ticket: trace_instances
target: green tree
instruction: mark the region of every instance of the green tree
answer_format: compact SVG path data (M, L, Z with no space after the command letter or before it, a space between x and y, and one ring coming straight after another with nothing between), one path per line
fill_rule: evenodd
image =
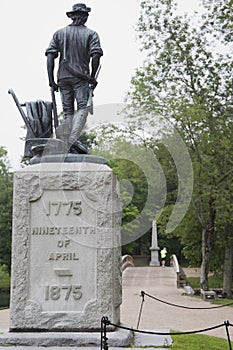
M233 91L232 78L233 68L232 59L227 54L217 53L215 38L219 37L218 27L213 28L211 20L221 9L217 6L211 7L212 15L205 13L194 20L186 15L178 15L176 11L176 2L172 0L148 0L141 2L141 14L138 25L138 31L142 44L142 49L147 52L147 59L142 67L136 71L128 96L128 100L134 108L143 109L147 112L153 112L153 116L168 118L172 121L184 140L192 158L195 179L192 203L196 219L199 223L201 231L202 258L200 282L203 289L208 289L208 275L212 250L216 236L224 232L216 232L216 216L225 210L221 205L222 195L222 183L220 179L230 178L233 152L229 152L230 146L228 139L232 140L232 95ZM142 121L133 116L134 121L142 127ZM153 117L145 122L154 125L155 121ZM190 231L192 226L186 221Z
M123 254L149 255L151 243L151 227L152 221L156 216L158 229L159 244L167 246L170 253L176 253L181 259L181 248L178 239L171 234L166 234L166 225L177 198L177 192L178 178L174 171L175 166L172 158L164 145L147 135L143 135L143 132L136 132L132 124L133 123L125 124L123 129L113 125L104 125L98 132L98 147L96 147L97 154L105 157L108 161L109 166L113 169L120 183L123 212L122 228L123 234L123 243L127 240L131 241L129 244L123 245ZM161 213L161 208L165 206L165 210ZM148 201L147 209L144 208Z
M218 258L222 256L224 265L223 270L224 274L223 281L223 291L227 296L228 298L232 298L232 288L233 266L233 220L232 216L233 208L233 203L232 188L233 178L230 173L224 181L220 181L222 186L221 187L221 197L217 203L216 227L221 234L217 237L220 249L221 254L218 254Z
M12 174L9 169L9 163L7 157L7 152L4 147L0 147L0 264L5 265L10 272L11 258L11 238L12 224L11 226L12 218L12 209L13 181Z
M155 218L157 213L163 205L165 197L164 192L163 173L161 168L155 158L153 150L149 143L145 144L145 140L140 136L136 135L125 125L123 130L113 125L106 125L97 133L102 136L98 138L98 148L91 151L106 158L108 164L113 170L118 178L123 209L122 214L122 234L123 254L148 254L151 241L151 228L152 222Z
M207 19L206 24L210 32L217 36L219 40L225 43L231 43L233 40L233 33L232 29L233 17L232 11L233 1L231 0L203 0L202 2L204 7L207 9L206 15Z

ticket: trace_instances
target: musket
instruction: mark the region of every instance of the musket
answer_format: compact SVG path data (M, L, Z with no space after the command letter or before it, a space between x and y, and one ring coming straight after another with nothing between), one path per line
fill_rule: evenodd
M57 106L56 104L55 91L53 87L51 87L50 90L51 92L52 104L54 119L54 125L55 131L56 133L56 128L57 128L59 124L58 119Z
M87 108L89 113L92 114L93 114L93 104L94 88L90 88L89 96L87 104ZM95 80L97 80L101 67L101 66L100 64L95 75Z
M25 113L24 112L24 111L21 104L20 103L13 90L9 88L8 93L11 94L20 113L28 130L32 133L34 137L36 137L35 132L34 132L29 120L28 119Z

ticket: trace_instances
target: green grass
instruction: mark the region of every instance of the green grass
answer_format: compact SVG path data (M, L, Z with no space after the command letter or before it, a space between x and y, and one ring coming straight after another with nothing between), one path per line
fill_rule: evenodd
M233 300L231 299L218 299L212 302L213 304L222 305L227 305L231 307L233 307Z
M222 288L223 284L222 280L224 276L220 275L216 275L214 276L210 276L208 280L209 288L210 289L217 289ZM200 281L198 277L188 277L187 280L193 289L200 288ZM211 303L221 305L232 304L228 306L230 306L233 307L233 300L231 299L223 299L219 298ZM233 286L232 287L233 289Z
M214 276L209 276L208 280L209 288L222 288L223 286L223 275L212 275ZM187 280L192 288L200 288L200 281L199 277L187 277ZM233 286L232 287L233 289Z
M0 289L6 289L10 287L10 278L9 274L4 267L5 266L0 266Z
M220 338L199 334L192 334L190 335L177 335L172 336L173 342L173 346L169 349L176 350L225 350L229 350L229 345L227 340ZM233 348L233 342L231 342L232 346Z

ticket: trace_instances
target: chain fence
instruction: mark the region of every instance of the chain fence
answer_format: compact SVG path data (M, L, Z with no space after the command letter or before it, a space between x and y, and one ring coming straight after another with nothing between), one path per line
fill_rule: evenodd
M141 291L142 302L141 303L138 319L137 325L137 329L138 329L142 314L143 309L143 305L145 301L145 296L146 296L154 300L165 304L171 306L179 308L187 309L192 310L212 310L222 308L224 307L233 305L233 302L230 302L226 304L222 305L215 306L211 307L212 306L206 307L191 307L177 304L162 300L145 292L146 291Z
M109 349L107 333L107 327L109 326L130 331L134 333L140 333L158 336L164 335L164 336L168 335L172 336L173 335L187 335L206 332L206 331L210 331L218 328L225 327L229 348L229 350L232 350L232 348L230 336L229 331L229 327L233 327L233 323L232 325L228 320L221 324L215 326L197 330L182 332L157 332L142 330L132 328L112 323L108 318L108 317L103 316L101 320L101 350L107 350Z
M191 307L177 304L162 300L154 296L149 294L142 290L140 295L142 299L140 307L137 325L136 329L124 326L114 324L106 317L102 317L101 324L101 350L108 350L108 346L107 327L110 326L130 331L136 333L142 333L152 335L165 335L163 336L170 335L186 335L200 333L213 330L218 328L225 327L229 348L229 350L232 350L231 340L230 338L229 327L233 327L233 325L228 320L223 323L214 326L196 330L183 332L157 332L142 330L138 330L142 314L143 309L143 305L145 301L145 297L151 298L151 299L165 304L174 307L192 310L213 310L233 305L233 302L228 303L223 305L219 305L211 307L212 306L206 307Z

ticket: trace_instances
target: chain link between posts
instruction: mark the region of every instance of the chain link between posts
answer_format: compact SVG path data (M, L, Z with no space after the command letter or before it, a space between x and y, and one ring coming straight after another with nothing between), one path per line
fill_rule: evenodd
M230 337L229 331L229 327L233 327L233 325L229 321L225 321L224 323L214 326L202 329L190 331L182 332L157 332L141 330L115 324L109 321L108 317L102 317L101 322L101 350L107 350L109 349L107 333L107 326L112 326L116 328L121 329L127 330L135 333L139 333L153 335L171 335L169 336L176 335L187 335L206 332L206 331L210 331L218 328L225 327L226 331L229 348L229 350L232 350L231 342Z

